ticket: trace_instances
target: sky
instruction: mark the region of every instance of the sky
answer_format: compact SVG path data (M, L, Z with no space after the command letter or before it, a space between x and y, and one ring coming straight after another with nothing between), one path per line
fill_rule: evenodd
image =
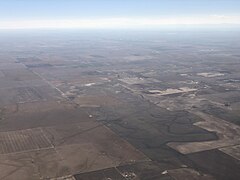
M240 0L0 0L0 29L31 28L116 28L147 27L157 27L171 25L220 25L218 24L233 25L240 24Z

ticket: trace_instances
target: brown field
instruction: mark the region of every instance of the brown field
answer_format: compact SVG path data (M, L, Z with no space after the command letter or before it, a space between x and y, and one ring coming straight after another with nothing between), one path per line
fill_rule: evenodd
M238 33L217 32L177 32L173 34L165 32L131 32L123 33L115 31L107 33L98 32L77 32L53 34L53 32L43 33L34 31L28 34L23 32L15 33L0 34L0 180L37 180L44 179L49 180L150 180L210 180L215 179L226 180L235 180L240 179L240 112L240 61L239 57L240 38Z

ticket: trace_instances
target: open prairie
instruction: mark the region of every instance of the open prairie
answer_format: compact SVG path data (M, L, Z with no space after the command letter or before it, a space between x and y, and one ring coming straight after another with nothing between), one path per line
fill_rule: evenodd
M233 31L220 32L170 31L82 31L36 31L32 32L19 30L10 32L0 31L0 179L7 180L15 180L19 179L30 180L40 179L91 180L204 180L220 179L235 180L240 179L240 42L240 33Z

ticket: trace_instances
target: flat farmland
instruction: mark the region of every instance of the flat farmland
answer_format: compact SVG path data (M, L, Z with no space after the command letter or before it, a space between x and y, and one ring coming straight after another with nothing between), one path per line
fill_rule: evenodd
M34 31L29 34L22 32L0 33L0 179L7 180L38 180L42 179L51 180L169 180L200 180L227 179L235 180L240 179L240 112L240 56L239 52L240 44L240 35L236 32L176 32L172 33L164 31L128 32L111 31L107 33L99 32L72 31L59 33Z

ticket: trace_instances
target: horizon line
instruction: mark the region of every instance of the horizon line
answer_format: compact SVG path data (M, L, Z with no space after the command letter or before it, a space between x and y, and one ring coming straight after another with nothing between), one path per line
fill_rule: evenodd
M159 28L177 26L210 26L223 25L240 26L240 16L235 16L213 15L207 15L209 16L186 17L182 17L172 18L174 17L166 18L128 18L124 17L116 18L98 18L92 19L61 19L49 20L51 19L45 20L10 20L0 21L0 29L105 29L118 28L122 29L127 28Z

